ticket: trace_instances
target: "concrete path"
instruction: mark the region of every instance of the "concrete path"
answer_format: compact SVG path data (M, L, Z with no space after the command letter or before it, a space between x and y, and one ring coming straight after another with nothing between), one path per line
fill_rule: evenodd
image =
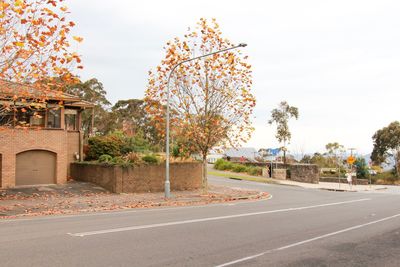
M352 191L356 192L367 191L371 191L384 190L388 189L388 187L383 185L355 185L351 186L348 184L341 183L341 184L337 183L325 182L319 182L319 184L316 184L304 183L288 180L282 180L272 179L276 182L280 184L287 185L299 186L305 188L309 188L320 189L338 191ZM400 189L399 192L400 194Z

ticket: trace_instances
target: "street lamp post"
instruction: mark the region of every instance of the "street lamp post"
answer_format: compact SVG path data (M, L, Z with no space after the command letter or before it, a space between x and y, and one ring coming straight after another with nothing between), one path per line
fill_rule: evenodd
M169 74L167 84L167 100L166 123L166 167L165 190L165 197L168 198L170 197L170 174L169 170L170 164L169 160L170 154L169 144L170 122L170 88L169 86L171 77L177 67L181 65L190 61L196 60L201 58L210 56L215 54L224 52L241 47L245 47L248 45L244 43L240 43L239 45L231 47L210 53L206 54L196 57L185 60L180 62L175 65L174 66Z

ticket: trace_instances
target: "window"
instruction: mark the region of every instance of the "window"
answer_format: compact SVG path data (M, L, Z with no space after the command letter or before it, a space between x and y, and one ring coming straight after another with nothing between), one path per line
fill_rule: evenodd
M36 111L32 111L31 114L29 124L30 122L30 126L37 127L44 127L45 125L45 111L43 110L38 110Z
M48 112L47 124L47 128L61 128L61 110L59 109L49 109Z
M45 111L43 110L37 110L31 109L28 107L18 107L16 111L16 125L26 127L44 127L45 125Z
M0 107L0 126L12 126L13 124L14 117L14 113L12 107L11 109L3 107Z
M66 130L72 131L76 131L80 129L78 129L77 110L71 109L65 109L65 126Z

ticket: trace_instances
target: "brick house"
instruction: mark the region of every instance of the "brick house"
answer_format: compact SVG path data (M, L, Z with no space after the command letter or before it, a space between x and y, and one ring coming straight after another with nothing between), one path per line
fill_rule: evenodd
M17 98L12 95L18 94L18 90L28 86L0 81L0 188L10 188L16 186L43 184L61 184L66 182L70 171L70 163L82 158L83 135L81 131L81 117L82 111L89 108L93 110L93 105L67 93L51 92L47 94L45 100L38 100L32 91L32 97Z

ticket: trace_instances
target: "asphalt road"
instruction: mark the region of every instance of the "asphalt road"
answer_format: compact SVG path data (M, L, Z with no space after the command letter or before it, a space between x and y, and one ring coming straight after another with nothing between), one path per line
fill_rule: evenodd
M7 266L400 266L400 195L392 194L331 192L287 186L262 184L211 177L211 183L264 190L272 194L272 198L268 200L193 207L166 208L143 210L131 210L116 212L0 221L0 266Z

